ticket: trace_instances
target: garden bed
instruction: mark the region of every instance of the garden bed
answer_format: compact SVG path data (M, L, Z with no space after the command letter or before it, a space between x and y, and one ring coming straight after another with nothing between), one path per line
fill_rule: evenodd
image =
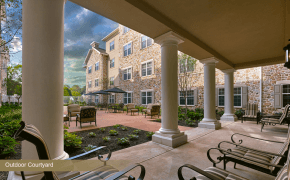
M69 155L71 157L84 153L83 149L89 145L97 146L97 147L101 146L105 146L109 148L111 152L117 151L123 149L144 143L152 140L150 139L146 135L147 131L140 130L139 135L138 133L139 138L135 140L129 140L129 144L127 145L119 145L118 142L118 138L122 138L127 137L131 134L134 134L133 131L138 129L127 127L127 131L124 131L119 128L115 128L112 126L109 127L105 127L105 131L103 132L102 133L99 129L87 130L74 133L79 136L83 137L82 141L81 148L65 148L65 153L66 151ZM99 155L107 154L108 152L107 148L105 148L90 154L77 159L79 160L83 160L93 158ZM16 145L15 150L18 153L14 154L13 154L9 157L6 159L21 159L21 145ZM0 179L2 180L7 179L8 175L8 171L0 171ZM118 135L114 136L110 136L109 133L110 130L114 130L118 131ZM104 142L102 138L108 136L112 139L108 142ZM96 135L95 137L90 137L88 134L93 131ZM123 127L125 126L120 126Z
M198 123L197 121L194 125L190 125L186 124L185 120L181 121L183 120L179 120L178 123L179 126L183 126L195 128L196 127L198 127ZM161 121L157 120L151 120L149 121L161 123Z

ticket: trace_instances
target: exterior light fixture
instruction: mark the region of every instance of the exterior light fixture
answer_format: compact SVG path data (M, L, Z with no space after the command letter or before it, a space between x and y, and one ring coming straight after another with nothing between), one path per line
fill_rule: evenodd
M284 67L288 67L286 68L290 69L290 61L289 63L290 59L290 43L289 44L282 49L285 51L286 51L286 61L284 65ZM290 41L290 40L289 38L289 43Z

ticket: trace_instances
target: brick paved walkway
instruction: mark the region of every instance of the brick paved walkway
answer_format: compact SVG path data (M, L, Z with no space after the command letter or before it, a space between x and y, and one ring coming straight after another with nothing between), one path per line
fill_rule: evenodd
M152 120L150 116L145 118L145 116L140 113L135 113L135 115L131 115L129 112L127 116L126 112L112 113L107 113L103 110L98 110L97 113L96 117L97 121L97 127L93 121L92 124L88 123L84 123L82 124L82 128L80 128L80 124L79 121L76 128L76 124L75 119L73 116L70 123L70 127L68 131L71 132L79 131L97 128L111 126L116 124L120 124L122 125L131 127L148 131L154 131L152 132L158 131L161 127L161 123L149 121L159 118L155 115ZM193 128L188 127L180 126L179 125L179 129L182 131L188 130ZM64 114L68 114L66 108L68 107L64 107ZM161 118L161 116L158 117Z

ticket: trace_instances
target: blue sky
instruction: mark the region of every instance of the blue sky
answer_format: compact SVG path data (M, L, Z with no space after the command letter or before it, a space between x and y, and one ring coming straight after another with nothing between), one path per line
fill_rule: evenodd
M116 28L118 27L118 23L110 20L102 16L88 10L69 1L65 4L65 8L64 37L64 84L68 85L71 87L74 85L78 85L82 88L85 84L86 78L85 70L82 66L88 51L91 48L90 43L93 41L99 42L101 48L105 49L105 43L101 39L107 35ZM12 52L17 52L19 53L12 54L10 58L12 64L18 64L22 62L22 51L18 52L20 50L22 49L21 37L17 38L15 40L12 44Z

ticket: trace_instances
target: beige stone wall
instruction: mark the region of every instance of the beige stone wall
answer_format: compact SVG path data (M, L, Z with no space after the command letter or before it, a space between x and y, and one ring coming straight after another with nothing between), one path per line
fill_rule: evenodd
M106 41L106 51L109 55L108 62L107 61L108 67L107 65L108 73L108 78L113 77L114 77L114 86L119 86L119 68L120 64L119 59L119 34L117 34ZM114 49L110 51L110 44L113 40L114 42ZM111 60L114 59L115 63L114 62L114 67L110 68L110 60Z

